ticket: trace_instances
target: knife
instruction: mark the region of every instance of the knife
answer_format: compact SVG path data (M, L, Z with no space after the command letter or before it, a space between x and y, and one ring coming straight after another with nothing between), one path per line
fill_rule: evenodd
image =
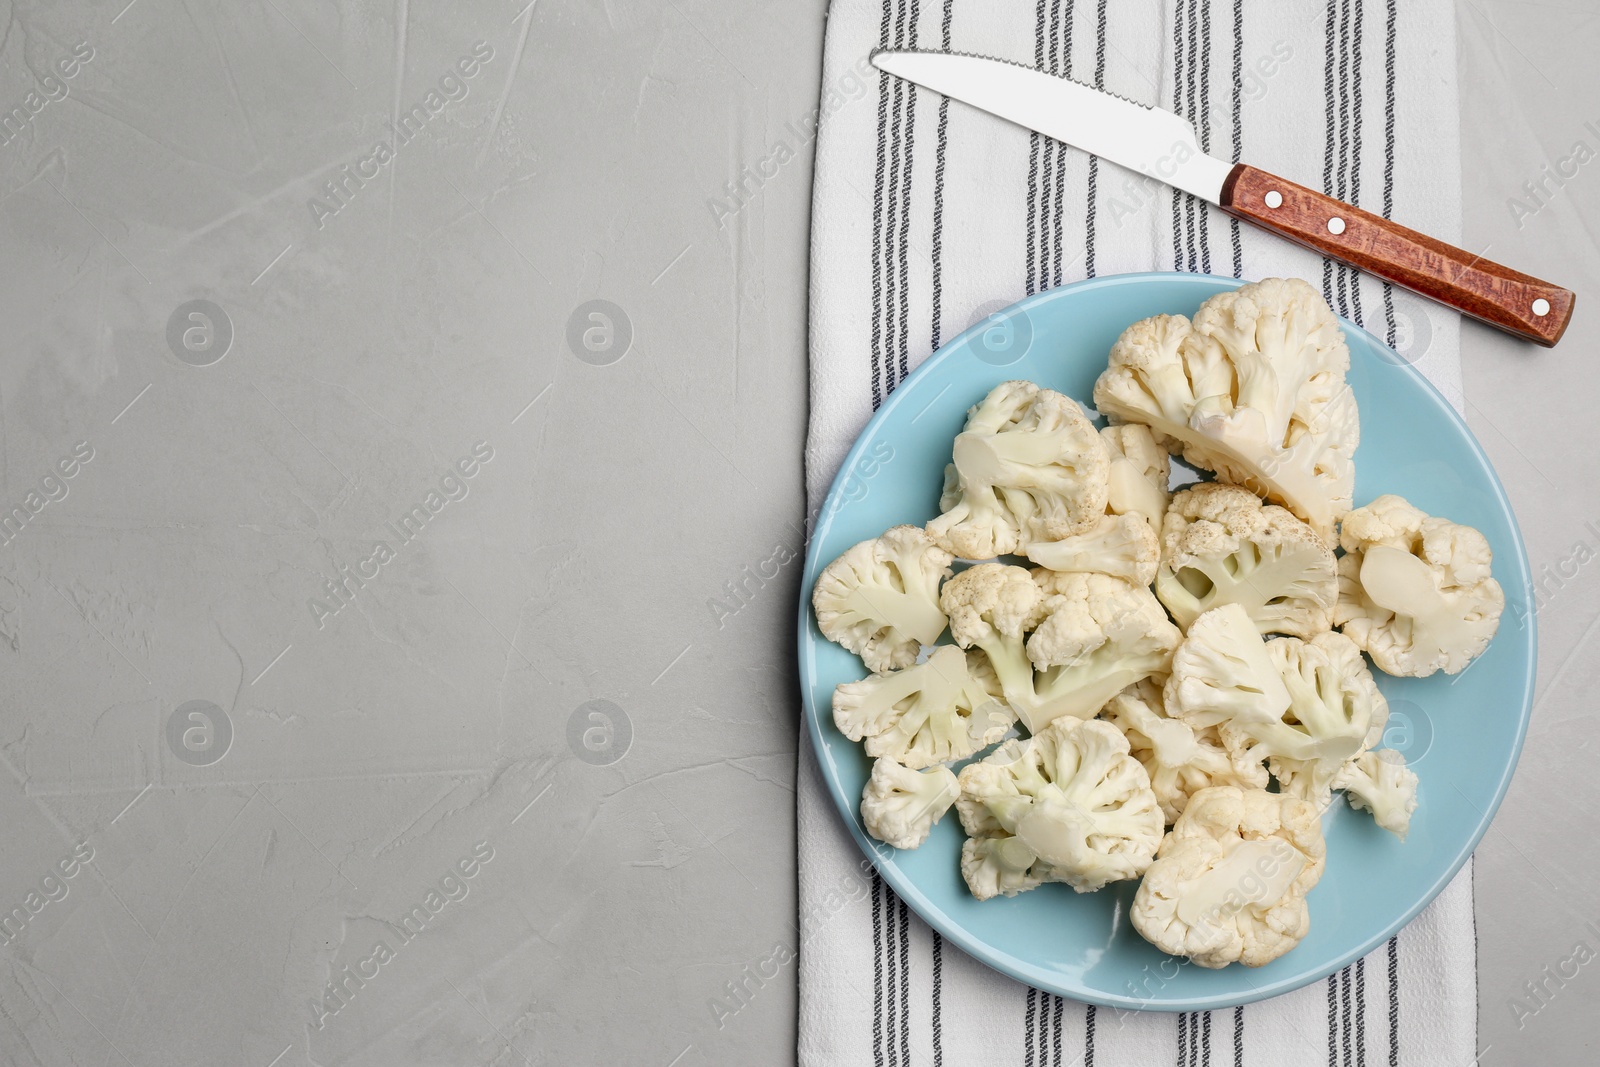
M1247 164L1222 161L1200 151L1192 123L1171 112L1143 105L1087 85L1007 61L958 53L882 49L872 54L872 64L884 71L1116 163L1215 204L1225 212L1542 346L1555 346L1570 321L1576 296L1570 291L1513 270Z

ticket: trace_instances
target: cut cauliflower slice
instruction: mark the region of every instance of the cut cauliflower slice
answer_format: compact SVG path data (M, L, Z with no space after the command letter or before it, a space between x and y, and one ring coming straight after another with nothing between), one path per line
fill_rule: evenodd
M1356 401L1344 381L1350 356L1336 319L1320 295L1304 280L1266 279L1207 299L1191 321L1181 316L1159 316L1130 325L1113 347L1108 367L1095 384L1094 402L1099 411L1117 421L1149 425L1158 441L1194 465L1215 471L1221 481L1245 486L1289 508L1331 543L1335 522L1350 509L1354 483L1353 456L1360 438Z
M1440 670L1456 675L1484 650L1496 632L1505 601L1503 590L1491 575L1492 550L1478 530L1425 514L1397 495L1385 495L1344 517L1340 541L1346 553L1339 562L1339 596L1334 622L1388 674L1423 678Z
M1410 819L1417 806L1418 775L1407 767L1403 755L1397 751L1388 749L1374 749L1362 754L1344 768L1334 785L1345 790L1352 807L1370 812L1378 826L1394 834L1403 842L1409 830Z
M1252 968L1262 966L1290 951L1310 930L1310 917L1305 898L1325 869L1326 850L1317 809L1298 798L1225 785L1197 791L1165 840L1136 892L1130 914L1135 929L1157 948L1215 970L1237 961Z
M1109 452L1093 425L1073 399L1023 380L1001 383L968 412L964 431L954 439L953 462L947 469L940 516L927 524L927 532L938 544L960 558L981 560L1016 552L1027 542L1055 540L1089 530L1105 511L1109 493Z
M1247 785L1251 776L1241 771L1222 742L1216 726L1197 729L1165 713L1160 679L1150 678L1129 687L1111 700L1099 717L1115 725L1129 742L1131 754L1145 767L1167 824L1174 823L1196 791L1216 785Z
M904 525L892 528L876 539L860 542L829 564L818 577L813 593L813 605L818 627L826 638L861 656L868 669L876 672L908 667L917 660L922 645L933 645L947 624L938 604L939 582L950 574L951 555L937 546L919 527Z
M1159 532L1169 502L1170 456L1158 443L1148 427L1134 423L1103 427L1100 433L1107 446L1110 460L1108 511L1116 515L1138 514L1145 518L1153 530Z
M1308 641L1281 637L1268 642L1266 648L1291 694L1291 709L1281 724L1232 723L1222 726L1222 738L1232 751L1247 753L1252 761L1265 757L1283 792L1296 795L1324 810L1331 802L1331 790L1349 763L1381 741L1390 710L1358 648L1345 636L1329 630Z
M1046 881L1063 881L1082 893L1096 890L1110 882L1138 877L1149 864L1160 843L1164 822L1144 768L1129 754L1128 742L1111 723L1063 717L1024 741L1010 741L984 760L965 767L959 777L961 793L956 802L962 825L970 837L997 840L997 844L964 850L963 869L974 895L984 898L999 884L1010 884L1014 893Z
M913 769L968 757L1007 734L1016 717L1003 698L998 680L981 652L964 653L961 649L947 645L936 648L925 662L897 671L875 674L859 681L839 684L833 696L834 721L842 733L853 741L863 741L868 756L888 757Z
M957 778L948 768L941 766L925 771L910 769L887 757L881 757L876 760L863 793L860 810L866 830L873 837L897 849L916 849L927 839L933 827L951 806L959 793Z
M1306 638L1331 629L1338 584L1333 550L1307 525L1281 506L1267 505L1247 489L1213 482L1200 484L1176 494L1164 520L1160 569L1154 578L1156 594L1183 629L1203 612L1232 602L1243 606L1261 633L1279 633Z
M1034 542L1023 546L1023 552L1030 560L1052 571L1065 572L1094 572L1109 575L1146 587L1155 579L1160 553L1158 539L1148 521L1139 513L1131 512L1127 514L1103 516L1089 531L1054 541Z
M1099 573L1062 573L1040 568L1032 573L1043 595L1043 618L1026 643L1026 652L1040 673L1035 690L1048 698L1051 718L1062 715L1093 719L1113 696L1142 679L1167 672L1173 650L1182 636L1147 588ZM1030 709L1018 709L1030 732L1036 732L1049 721Z
M1048 865L1016 837L999 837L969 838L963 842L960 865L962 875L974 897L981 901L1000 895L1010 897L1035 888L1048 880L1057 880Z

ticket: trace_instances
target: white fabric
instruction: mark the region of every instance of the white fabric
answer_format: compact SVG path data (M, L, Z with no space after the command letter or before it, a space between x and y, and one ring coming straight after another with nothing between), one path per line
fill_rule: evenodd
M1445 240L1458 241L1460 208L1454 16L1449 0L1330 0L1330 9L1260 0L1168 0L1110 5L1102 0L833 0L829 14L813 210L810 427L806 481L814 509L879 397L945 340L997 305L1091 274L1190 268L1246 277L1301 276L1323 285L1336 310L1387 336L1460 407L1456 315L1342 270L1289 243L1242 226L1237 272L1231 219L1183 200L1164 187L1148 187L1114 165L1097 164L1093 253L1088 249L1089 159L957 103L941 109L939 96L868 76L865 58L878 45L952 49L1002 57L1069 74L1140 101L1200 115L1212 155L1235 158L1234 64L1241 68L1237 158L1381 213L1390 172L1393 217ZM1390 946L1332 979L1242 1010L1194 1014L1094 1012L1007 980L946 945L938 953L940 1020L934 1022L935 937L885 887L879 888L828 799L803 730L799 806L801 1063L807 1067L841 1064L1156 1064L1386 1064L1462 1066L1475 1058L1476 960L1469 868L1395 941L1396 1025L1391 1029Z

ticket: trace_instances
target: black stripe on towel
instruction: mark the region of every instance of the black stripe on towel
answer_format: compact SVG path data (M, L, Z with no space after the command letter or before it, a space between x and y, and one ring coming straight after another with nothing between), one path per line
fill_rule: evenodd
M1028 219L1026 292L1029 296L1040 290L1040 272L1043 259L1041 225L1038 209L1039 193L1039 158L1043 136L1034 131L1030 137L1030 155L1027 208ZM1034 50L1035 68L1045 70L1044 51L1046 16L1046 0L1037 0Z
M909 334L908 317L910 297L909 266L909 226L911 213L916 101L919 90L915 84L906 81L905 144L900 212L898 259L900 290L900 301L898 327L898 363L896 385L909 374ZM920 0L910 0L910 21L909 34L904 36L897 33L904 47L917 48L917 26L920 16ZM902 25L906 12L902 9Z
M1181 78L1182 56L1182 16L1184 5L1183 0L1178 0L1173 7L1172 67L1173 83L1172 110L1178 114L1182 115L1182 85ZM1181 218L1183 193L1174 186L1172 190L1174 271L1183 271Z
M1365 957L1355 962L1355 1019L1356 1059L1357 1067L1366 1067L1366 1006Z
M1338 149L1334 188L1326 190L1338 199L1348 201L1348 180L1350 140L1349 88L1350 30L1350 0L1339 0L1339 12L1337 85L1338 91L1337 133ZM1348 297L1349 269L1341 262L1335 265L1336 278L1335 285L1339 313L1347 317L1350 313Z
M884 990L882 903L882 880L874 870L871 883L874 954L874 991L873 1036L874 1060L876 1067L884 1067L883 1034L884 1014L883 1010Z
M1188 0L1186 7L1187 18L1185 39L1186 57L1184 62L1185 98L1188 119L1193 123L1195 118L1196 76L1197 0ZM1187 250L1187 270L1192 273L1198 270L1198 242L1196 226L1197 206L1195 197L1183 193Z
M1038 991L1030 986L1027 990L1024 1035L1025 1067L1036 1067L1036 1055L1035 1050L1036 1028L1035 1022L1036 1006L1036 1000L1039 995Z
M1364 0L1354 0L1353 48L1356 68L1352 86L1353 121L1349 203L1359 206L1361 202L1362 131L1364 120L1363 91L1364 55ZM1361 302L1360 285L1361 273L1351 268L1349 276L1353 320L1364 326L1364 314Z
M1085 1014L1085 1049L1083 1059L1084 1067L1095 1067L1095 1041L1097 1014L1097 1007L1091 1004L1086 1007Z
M1348 966L1340 974L1340 984L1342 1036L1342 1059L1343 1067L1352 1067L1352 968Z
M1234 1056L1233 1067L1243 1067L1244 1059L1244 1049L1243 1038L1245 1018L1245 1010L1243 1005L1236 1007L1234 1011L1234 1027L1233 1042Z
M1327 8L1325 23L1324 64L1325 124L1323 183L1323 192L1332 194L1335 148L1335 131L1334 122L1335 106L1334 73L1336 0L1326 0ZM1323 263L1323 296L1330 306L1334 305L1333 282L1333 262L1325 257Z
M1399 1025L1400 1007L1398 973L1398 935L1394 935L1388 943L1389 1038L1389 1050L1388 1061L1389 1067L1399 1067Z
M1199 103L1194 119L1202 152L1210 154L1210 88L1211 46L1211 0L1202 0L1200 16L1201 28L1200 92ZM1209 237L1209 223L1211 208L1209 204L1196 198L1195 203L1200 225L1201 268L1204 273L1212 273Z
M932 1035L933 1067L942 1067L943 1061L942 1034L942 954L943 938L936 930L932 934Z
M1096 276L1095 249L1098 196L1098 156L1090 155L1088 163L1086 202L1085 250L1085 277L1092 278ZM1096 53L1094 83L1097 88L1104 89L1107 15L1107 0L1097 0Z
M899 221L901 196L902 161L909 152L908 136L902 135L906 98L915 88L897 77L894 81L889 140L890 151L887 219L885 229L885 267L889 282L884 331L886 339L884 356L885 394L890 393L898 382L896 354L903 343L897 328L900 306L907 298L898 268L900 255ZM904 45L905 3L901 0L896 4L895 47Z
M1387 0L1386 21L1385 78L1385 153L1382 213L1385 218L1392 218L1395 150L1396 47L1397 0ZM1385 281L1382 287L1387 329L1386 342L1392 349L1398 340L1394 313L1393 285Z
M909 951L909 920L910 910L903 900L896 897L899 921L899 977L900 981L899 1028L901 1063L907 1067L911 1067L912 1062L909 1044L909 996L910 974Z
M1231 161L1236 164L1242 159L1242 53L1243 47L1242 0L1233 0L1232 107L1232 146ZM1237 278L1242 277L1242 253L1240 221L1230 216L1231 241L1233 256L1233 275Z
M1188 1025L1189 1013L1180 1011L1177 1015L1177 1044L1176 1067L1186 1067L1188 1036Z
M880 72L878 103L872 254L872 334L870 351L872 370L872 405L875 411L883 400L882 366L883 338L882 332L884 259L883 245L885 178L888 149L888 107L891 90L891 76L886 72ZM890 39L891 0L883 0L882 16L880 26L879 47L888 47Z
M942 331L942 291L943 199L948 137L949 98L941 94L938 117L933 210L933 227L931 255L932 267L932 303L931 350L937 350L940 346ZM944 0L941 31L941 46L944 51L952 51L951 36L953 0ZM940 1064L939 1035L935 1026L935 1064ZM935 951L937 960L939 935L935 933ZM935 997L936 1007L938 994L936 986Z
M1059 996L1053 996L1054 1006L1054 1014L1053 1023L1054 1039L1052 1055L1052 1067L1061 1067L1061 1058L1063 1031L1063 1021L1064 999Z
M1337 1031L1338 1009L1338 997L1337 974L1328 976L1327 983L1328 1011L1328 1067L1338 1067Z
M881 890L884 896L885 916L884 920L885 936L885 968L887 976L885 1002L885 1061L889 1067L900 1067L896 1037L898 1010L897 992L899 983L895 910L898 902L891 888L884 882Z

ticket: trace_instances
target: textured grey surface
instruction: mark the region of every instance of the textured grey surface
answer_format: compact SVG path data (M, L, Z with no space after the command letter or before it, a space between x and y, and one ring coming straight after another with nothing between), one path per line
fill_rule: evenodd
M0 913L23 909L0 942L0 1062L22 1064L749 1063L787 1060L794 1032L792 610L801 545L809 120L816 105L823 0L750 8L728 0L478 2L134 0L91 5L0 1L0 113L22 106L0 145L0 505L24 510L0 536ZM1586 561L1600 551L1592 316L1585 296L1568 340L1547 354L1469 326L1463 334L1470 419L1509 484L1537 569L1549 564L1538 711L1519 778L1477 861L1483 1063L1577 1063L1592 1059L1600 978L1569 960L1579 939L1600 950L1600 865L1580 832L1600 794L1591 769L1596 579ZM1581 140L1598 149L1592 15L1473 0L1461 9L1467 242L1587 294L1599 291L1600 164L1585 164L1530 217L1514 218L1506 200ZM731 982L747 991L718 1014L709 1005Z
M1600 732L1594 713L1600 654L1594 633L1600 618L1600 511L1600 428L1594 413L1600 394L1594 359L1600 344L1600 112L1595 50L1600 43L1600 8L1591 3L1560 9L1518 3L1465 0L1459 7L1465 243L1474 251L1562 284L1579 294L1576 315L1562 344L1549 351L1508 340L1472 323L1462 329L1467 419L1493 460L1516 509L1539 587L1539 679L1533 721L1516 776L1492 828L1476 852L1475 884L1479 942L1479 1062L1492 1066L1594 1063L1600 1046L1600 970L1600 857L1592 845L1600 790L1593 766Z

